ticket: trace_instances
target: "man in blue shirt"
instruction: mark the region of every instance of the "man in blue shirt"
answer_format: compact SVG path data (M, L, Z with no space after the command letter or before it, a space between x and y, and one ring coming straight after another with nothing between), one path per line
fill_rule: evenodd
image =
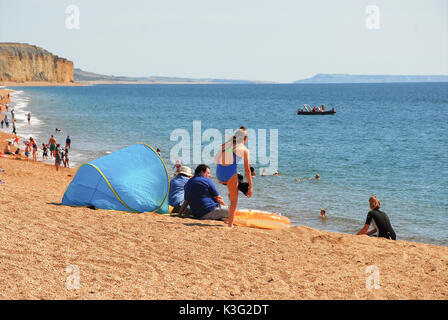
M173 206L174 208L171 213L178 213L184 201L184 187L192 175L190 167L184 166L180 166L180 170L176 176L170 181L170 186L168 199L169 205Z
M188 205L189 205L194 217L200 219L210 219L217 220L228 216L228 208L222 197L220 195L214 183L210 178L210 168L204 164L200 164L195 170L195 175L186 183L184 188L185 194L185 200L180 211L181 215Z

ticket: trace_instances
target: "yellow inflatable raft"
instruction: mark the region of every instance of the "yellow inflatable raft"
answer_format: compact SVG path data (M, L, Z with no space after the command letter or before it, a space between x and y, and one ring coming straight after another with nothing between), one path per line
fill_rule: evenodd
M259 210L252 210L249 209L245 210L237 210L235 214L234 220L234 224L240 226L253 227L263 229L277 229L288 228L291 224L290 220L286 217L277 214Z

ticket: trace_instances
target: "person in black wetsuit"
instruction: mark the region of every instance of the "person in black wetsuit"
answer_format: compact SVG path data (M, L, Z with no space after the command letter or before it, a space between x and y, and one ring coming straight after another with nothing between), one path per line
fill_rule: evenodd
M396 235L393 229L387 214L380 210L380 202L373 194L369 199L369 204L371 211L369 211L367 217L364 228L358 232L358 235L366 234L371 235L378 232L378 237L382 237L393 240L396 240ZM374 230L368 231L371 223L373 223Z

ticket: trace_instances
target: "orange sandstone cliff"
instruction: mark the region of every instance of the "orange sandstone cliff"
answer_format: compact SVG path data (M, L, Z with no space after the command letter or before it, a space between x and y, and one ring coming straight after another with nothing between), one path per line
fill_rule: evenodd
M17 82L39 81L58 82L74 82L74 67L73 62L55 55L39 47L27 44L17 43L8 43L0 42L0 81Z

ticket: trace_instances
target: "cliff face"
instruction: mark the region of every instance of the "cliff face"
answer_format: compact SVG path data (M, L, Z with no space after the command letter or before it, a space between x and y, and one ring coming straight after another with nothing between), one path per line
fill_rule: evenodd
M73 62L63 58L58 57L43 49L29 44L11 43L0 43L0 81L11 81L15 82L38 81L65 82L74 82L74 67Z

